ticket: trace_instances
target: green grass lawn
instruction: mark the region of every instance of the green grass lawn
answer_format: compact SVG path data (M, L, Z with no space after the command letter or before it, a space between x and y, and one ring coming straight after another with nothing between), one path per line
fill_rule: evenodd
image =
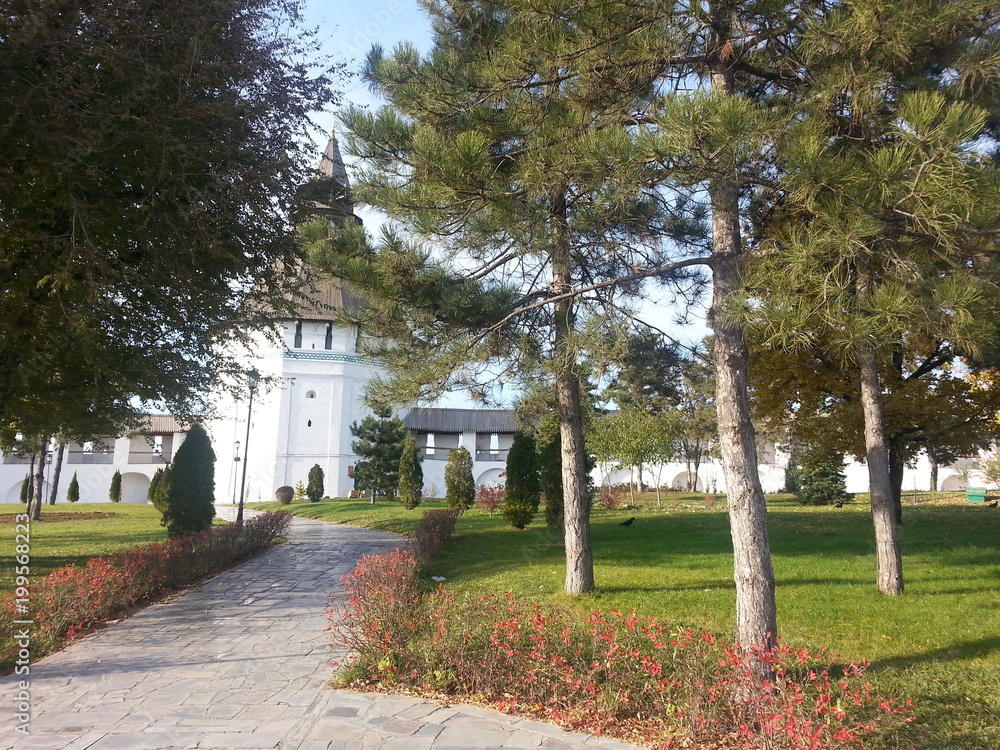
M67 564L84 565L89 558L139 545L167 540L166 529L161 525L159 512L149 504L109 503L61 503L54 506L44 505L42 512L42 521L31 523L31 579L36 580ZM0 590L9 590L14 580L14 566L15 524L11 520L0 522ZM78 515L94 513L113 514L112 517L87 520L44 520L53 513ZM8 516L25 512L23 504L0 504L0 516Z
M913 699L919 719L911 742L920 750L996 750L1000 745L1000 510L977 505L906 502L903 538L907 594L891 600L875 592L874 541L870 517L863 497L841 509L802 507L784 495L769 498L771 543L776 575L781 637L796 645L829 649L845 660L870 660L872 681L882 694ZM724 498L707 508L700 495L670 494L660 508L647 496L645 509L594 510L592 524L597 592L572 601L560 593L565 575L562 541L538 525L520 532L473 509L460 520L453 538L430 573L447 577L450 586L466 589L494 588L569 603L582 609L636 609L639 613L707 627L730 634L735 620L731 540ZM409 513L393 502L335 501L287 506L296 514L403 533L411 532L422 509L441 506L438 500ZM637 519L630 528L618 525L631 515Z

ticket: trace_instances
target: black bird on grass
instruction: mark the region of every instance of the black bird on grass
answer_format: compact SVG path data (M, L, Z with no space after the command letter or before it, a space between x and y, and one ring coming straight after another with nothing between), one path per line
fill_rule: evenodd
M636 519L634 518L636 517L631 517L624 522L618 525L622 526L627 527L631 526Z
M998 507L998 501L994 501L991 503L986 504L986 507L991 507L993 508Z

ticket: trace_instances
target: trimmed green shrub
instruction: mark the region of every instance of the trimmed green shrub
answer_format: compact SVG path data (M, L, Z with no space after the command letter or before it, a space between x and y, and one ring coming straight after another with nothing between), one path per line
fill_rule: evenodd
M30 496L30 492L31 486L30 477L26 477L23 481L21 485L20 492L20 502L23 504L27 504Z
M520 431L515 433L512 446L508 453L506 465L506 476L505 496L502 506L502 513L505 520L517 529L524 529L533 519L538 509L540 500L540 484L535 441L532 435Z
M473 464L471 455L466 448L461 447L451 451L445 468L445 479L446 489L445 502L449 508L463 511L471 507L475 499L476 489L473 474Z
M80 499L80 491L77 473L75 472L68 486L67 493L67 501L71 503L77 503Z
M546 523L549 528L562 532L564 515L563 502L562 479L561 438L558 416L551 412L543 418L538 427L536 438L537 466L539 470L540 490L544 496Z
M170 538L177 538L209 530L214 516L214 471L215 455L208 435L200 425L192 425L183 443L174 455L161 513Z
M319 502L322 498L325 492L324 483L324 474L323 470L319 464L315 464L310 470L308 474L308 480L305 493L310 502Z
M414 437L408 435L404 441L399 466L399 483L398 490L400 501L403 507L409 510L415 509L421 502L423 489L423 473Z
M109 500L114 503L118 503L121 502L122 496L122 479L120 471L116 470L112 477L109 492Z

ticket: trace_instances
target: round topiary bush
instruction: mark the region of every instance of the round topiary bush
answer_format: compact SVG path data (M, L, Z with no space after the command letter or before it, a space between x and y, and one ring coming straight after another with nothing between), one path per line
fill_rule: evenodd
M275 492L275 496L276 500L285 505L290 504L295 494L294 488L290 486L281 486Z

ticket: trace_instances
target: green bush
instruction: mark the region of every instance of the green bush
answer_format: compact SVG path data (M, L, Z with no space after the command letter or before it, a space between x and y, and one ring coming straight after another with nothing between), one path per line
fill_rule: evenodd
M169 481L169 476L170 466L158 468L151 479L147 494L147 499L158 511L163 512L167 488Z
M319 464L315 464L310 470L308 474L308 480L305 493L310 502L319 502L323 496L325 491L324 484L324 474L323 470Z
M532 435L520 431L514 434L513 443L509 452L506 464L506 475L505 495L502 507L502 515L507 522L519 529L524 529L533 519L538 509L540 500L540 484L535 441Z
M827 505L851 501L852 495L846 491L846 482L843 467L843 460L841 456L806 456L794 471L793 480L798 486L798 490L794 493L800 503L808 505Z
M408 435L404 441L399 466L399 483L398 490L400 501L403 507L409 510L415 509L421 502L423 489L423 473L414 437Z
M472 507L475 500L476 489L473 474L473 464L471 455L466 448L460 447L450 452L445 469L445 481L446 489L445 502L449 508L463 511Z
M67 501L70 503L77 503L80 499L80 491L77 473L75 472L68 486L67 493Z
M122 496L122 478L120 470L116 470L112 477L109 492L109 500L114 503L121 502Z
M170 471L169 482L165 482L166 490L161 513L170 538L175 538L209 530L214 516L214 471L215 455L208 435L200 425L192 425L183 443L175 454Z

